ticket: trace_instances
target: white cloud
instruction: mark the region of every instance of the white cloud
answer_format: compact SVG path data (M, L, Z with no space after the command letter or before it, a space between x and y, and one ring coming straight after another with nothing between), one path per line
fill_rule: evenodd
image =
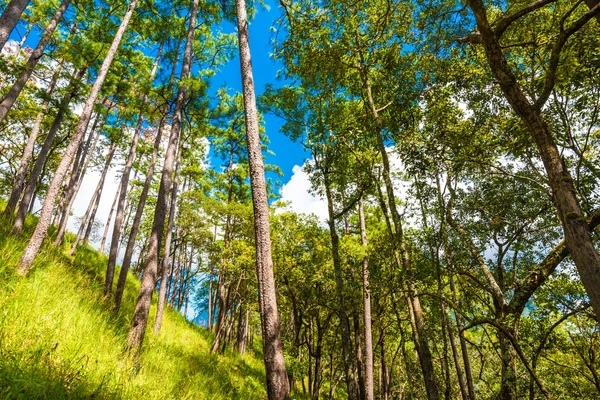
M325 222L328 216L326 199L311 193L311 185L308 174L304 170L304 166L295 165L292 170L293 174L289 181L283 185L280 191L281 197L281 201L288 203L287 209L297 213L314 214L318 217L321 222Z
M312 193L309 176L304 169L306 163L302 166L295 165L292 170L293 174L289 181L283 185L280 191L281 197L281 201L288 203L286 209L298 213L311 214L315 214L324 226L328 217L327 204L326 199L316 194ZM404 171L402 163L398 155L391 146L387 150L391 169L395 195L403 201L407 201L408 192L410 183L400 177ZM385 194L385 188L382 189Z

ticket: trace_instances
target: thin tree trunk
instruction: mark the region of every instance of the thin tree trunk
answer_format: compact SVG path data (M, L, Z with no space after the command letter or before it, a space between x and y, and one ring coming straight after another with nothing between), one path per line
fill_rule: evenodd
M217 316L217 321L215 329L215 337L211 348L211 352L213 353L217 352L220 347L222 338L224 334L224 329L227 313L230 307L230 290L229 283L225 283L225 278L222 274L219 281Z
M42 123L50 102L50 98L56 86L61 68L63 64L59 64L53 75L51 80L45 93L47 98L42 104L40 111L36 117L36 120L33 126L23 153L17 173L15 177L13 185L6 208L3 212L5 216L12 216L21 196L25 182L28 167L34 151L36 140L41 128Z
M342 344L342 354L344 366L344 374L349 399L356 399L356 389L352 374L352 350L349 323L344 292L344 284L342 272L341 262L339 254L339 239L335 225L335 217L333 207L333 201L328 174L328 171L323 171L328 210L328 222L331 240L331 248L334 267L336 286L336 291L338 302L338 316L340 321Z
M97 111L87 140L85 140L85 133L82 140L77 149L76 155L71 167L68 169L66 177L62 183L60 191L61 195L53 218L52 225L55 226L59 223L59 218L63 217L64 209L69 200L68 195L69 191L74 187L75 179L78 170L82 165L82 154L84 154L84 150L90 145L93 137L93 133L99 121L100 114Z
M91 227L93 223L93 216L97 210L103 189L106 176L110 166L114 153L116 149L116 145L113 144L109 150L105 164L102 171L101 177L99 181L80 224L80 226L76 238L71 247L69 254L73 255L84 233L86 226L88 227L87 231L91 231Z
M116 204L118 200L119 196L119 192L120 188L118 187L108 216L104 231L102 240L100 245L99 252L102 255L104 252L106 241L108 235L109 227L111 223L112 219L112 216L116 208Z
M353 319L354 337L355 352L354 352L356 359L356 366L355 368L356 374L354 377L354 384L357 391L357 398L363 400L366 398L365 390L364 369L364 363L362 354L361 333L359 317L357 312L353 312L352 315Z
M86 160L90 159L89 149L95 136L96 128L100 120L100 114L96 112L96 117L89 132L88 139L83 142L79 145L73 165L68 175L63 184L62 195L53 220L52 224L56 226L60 221L58 230L56 244L60 244L64 233L71 206L78 190L77 184L79 183L82 170L87 164ZM96 144L94 140L94 146Z
M142 345L149 314L152 297L157 278L158 258L162 235L164 229L169 193L172 183L172 175L182 122L182 112L187 88L184 81L190 76L192 60L192 45L199 0L192 0L191 11L180 81L178 89L168 147L166 151L157 201L145 264L140 291L136 304L128 339L129 347L136 350L138 355Z
M26 63L18 78L2 101L0 101L0 123L4 120L16 100L28 81L35 67L42 56L46 45L52 36L59 22L70 3L71 0L63 0L57 9L54 15L48 24L37 45L31 54ZM0 23L2 22L0 16Z
M69 84L70 89L62 99L55 117L40 151L23 191L23 195L17 211L17 215L13 225L12 232L17 235L21 233L27 212L27 208L32 199L38 180L41 176L42 171L45 167L48 155L52 146L55 137L63 121L66 110L72 99L77 93L78 87L77 83L85 74L87 68L81 68L71 80Z
M208 302L207 311L208 314L207 317L207 330L211 332L212 324L212 290L213 292L212 283L213 283L212 276L212 271L209 277Z
M96 195L95 203L90 216L88 220L87 225L83 239L83 244L84 246L88 245L91 234L93 229L97 211L99 205L102 198L101 196L103 192L103 188L97 196Z
M72 187L68 190L65 196L68 200L66 203L54 243L56 246L60 245L63 241L72 206L76 198L87 170L88 165L92 158L96 146L103 128L99 128L96 132L91 148L82 155L82 160L83 165L77 171L71 182L73 183ZM91 130L90 135L95 134Z
M459 338L465 373L470 400L474 400L476 399L469 357L468 356L468 350L466 340L464 336L464 327L461 315L455 309L454 313L456 321ZM455 285L453 275L450 269L450 263L447 264L448 272L449 284L454 304L457 304Z
M5 9L0 18L0 50L3 48L9 37L11 33L19 21L21 16L28 4L30 0L11 0Z
M151 185L156 163L157 154L160 144L165 119L163 118L160 123L154 144L154 147L149 168L147 172L144 184L138 203L136 211L130 232L121 269L115 293L115 310L119 311L128 273L133 255L137 236L143 215L144 208Z
M127 229L129 225L130 220L133 209L132 204L133 201L132 196L129 196L126 201L124 209L127 211L123 220L123 223L121 227L121 232L127 233ZM117 253L116 251L117 257L121 253L121 249L124 242L124 238L122 236L117 247ZM138 170L136 169L134 172L133 181L135 181L137 177ZM133 189L133 185L132 186Z
M19 55L29 35L34 26L34 24L32 23L28 25L26 31L21 38L21 39L17 47L15 54L17 56Z
M129 182L129 177L135 156L137 144L140 132L142 120L142 111L138 117L138 124L134 132L132 141L121 180L120 185L119 195L111 239L107 269L105 280L104 295L108 297L112 294L112 290L115 268L118 255L118 249L121 233L123 226L125 210L125 205L127 194L127 190Z
M119 248L121 233L124 229L123 224L123 220L125 208L125 204L131 169L136 155L137 145L143 124L144 120L144 114L148 97L144 95L141 103L136 127L134 131L132 141L120 183L120 192L112 235L105 281L104 295L108 297L112 294L112 288L116 263L119 252ZM152 83L158 67L158 64L162 55L162 51L164 43L164 40L159 47L148 82ZM127 275L127 271L125 271L125 279ZM117 312L119 307L116 307Z
M222 257L221 274L222 279L219 280L219 302L215 337L211 348L211 352L216 352L220 347L220 343L223 333L223 323L229 308L229 298L230 288L228 283L225 283L225 275L231 276L227 271L227 267L228 259ZM231 142L229 152L228 178L227 197L227 207L231 204L233 196L233 157L234 153L233 142ZM227 250L231 239L231 212L227 209L225 225L223 238L224 242L224 249ZM216 237L216 230L215 232L215 239Z
M171 277L170 281L171 283L170 288L171 286L170 293L170 299L169 304L172 309L175 307L175 301L177 296L178 284L180 280L181 271L182 267L182 256L183 246L180 246L178 253L177 262L177 268L174 268L174 259L172 265ZM174 254L175 256L175 251Z
M169 254L169 250L171 246L172 234L176 213L176 209L178 185L179 171L180 167L181 147L179 147L171 195L167 228L165 237L164 254L162 260L162 265L161 280L159 292L154 330L155 334L159 333L161 328L163 313L166 301L167 289L167 277Z
M248 330L248 319L249 309L246 307L240 306L240 309L238 323L237 348L243 359L244 357L247 340Z
M100 69L96 80L92 87L89 95L82 112L79 122L71 139L65 151L51 183L48 189L46 198L43 204L37 226L19 261L17 271L24 276L29 271L47 233L49 226L53 208L63 179L83 138L91 116L92 110L119 46L122 38L128 25L138 0L132 0L128 7L121 24L116 34Z
M267 391L269 400L282 399L288 399L290 395L289 383L287 376L280 333L280 324L277 306L270 238L269 211L260 139L250 51L246 7L245 0L236 0L238 36L246 125L248 155L255 221L256 250L257 258L257 275L265 367L266 367Z
M371 307L371 298L369 278L368 256L363 257L363 295L364 317L365 352L365 400L374 400L373 369L373 357ZM366 228L362 196L359 202L359 214L360 224L361 242L364 248L368 245L367 241Z

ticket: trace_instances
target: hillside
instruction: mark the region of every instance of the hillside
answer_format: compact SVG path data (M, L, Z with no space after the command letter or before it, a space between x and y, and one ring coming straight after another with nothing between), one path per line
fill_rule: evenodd
M246 356L244 360L233 354L222 356L210 354L211 333L188 322L179 314L169 309L165 315L162 332L157 336L148 328L143 350L138 362L134 362L124 351L132 311L139 284L133 275L128 283L121 313L116 317L102 297L103 274L107 259L90 248L81 248L71 259L62 250L44 246L30 275L25 279L15 274L14 268L25 245L30 229L19 239L7 235L6 227L0 229L0 362L0 397L9 399L24 398L38 398L57 399L63 398L176 399L223 399L232 398L255 399L264 398L264 372L260 357ZM154 321L155 304L149 320Z

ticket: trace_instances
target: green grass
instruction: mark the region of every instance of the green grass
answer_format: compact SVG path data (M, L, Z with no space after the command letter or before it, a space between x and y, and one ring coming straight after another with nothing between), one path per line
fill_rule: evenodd
M73 258L66 255L66 248L54 248L49 244L44 245L29 275L25 279L15 274L15 267L32 231L33 218L28 216L27 227L22 239L9 235L6 222L0 225L0 398L15 399L107 398L124 399L265 399L264 370L260 358L247 354L244 360L235 354L217 355L210 354L211 335L207 331L188 322L179 314L170 310L166 311L161 332L157 337L152 330L156 308L153 304L142 353L137 362L125 353L126 338L139 283L133 276L129 278L121 312L117 317L111 312L109 302L104 300L102 295L106 258L90 248L80 248Z

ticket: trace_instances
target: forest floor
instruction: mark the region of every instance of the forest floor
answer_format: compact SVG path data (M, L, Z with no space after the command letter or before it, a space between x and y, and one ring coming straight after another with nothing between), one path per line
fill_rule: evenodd
M55 248L49 244L44 245L28 278L23 278L15 273L15 267L32 231L34 220L29 215L26 231L20 239L8 234L9 227L0 225L0 398L15 399L109 398L122 399L265 399L264 370L260 355L247 354L244 360L236 354L214 355L210 353L211 335L204 329L190 323L180 313L166 309L160 334L155 336L152 329L157 308L154 300L141 356L136 362L126 352L126 340L135 301L139 288L139 281L130 274L120 314L116 315L112 312L110 303L103 298L104 270L108 259L89 247L81 247L72 258L66 254L74 235L68 234L64 248Z

